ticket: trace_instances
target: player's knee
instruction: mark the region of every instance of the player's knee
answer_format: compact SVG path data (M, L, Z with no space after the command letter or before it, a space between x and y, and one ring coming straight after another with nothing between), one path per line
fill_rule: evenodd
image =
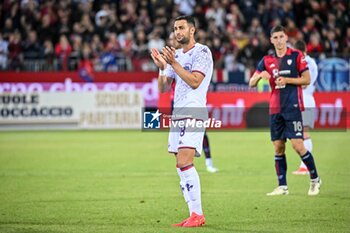
M193 163L189 161L178 161L176 166L179 168L184 168L188 166L193 165Z
M279 145L275 145L275 154L280 155L280 154L284 154L285 150L285 145L283 144L277 144Z
M300 155L304 155L306 152L306 150L303 143L297 142L299 143L293 143L293 149Z
M189 159L191 158L178 156L177 159L177 166L178 168L182 168L187 166L193 164L193 160Z

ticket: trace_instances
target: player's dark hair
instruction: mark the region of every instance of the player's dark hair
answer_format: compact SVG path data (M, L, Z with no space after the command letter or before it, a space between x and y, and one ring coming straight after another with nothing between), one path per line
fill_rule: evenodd
M299 50L303 52L306 52L306 44L303 40L299 40L294 44L294 48Z
M271 29L270 34L271 37L273 33L278 32L284 32L285 34L285 30L283 26L279 25L275 26Z
M175 21L184 20L189 24L192 24L195 28L196 26L195 20L192 16L188 15L180 15L182 16L177 16L179 17L175 18Z

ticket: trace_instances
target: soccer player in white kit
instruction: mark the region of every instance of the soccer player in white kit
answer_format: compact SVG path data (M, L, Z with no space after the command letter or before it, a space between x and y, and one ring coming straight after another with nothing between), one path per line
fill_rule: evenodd
M306 86L303 86L303 100L305 109L302 113L302 116L304 128L304 144L305 148L311 152L313 147L311 137L309 131L314 127L315 109L316 106L315 101L313 94L315 90L315 84L318 74L318 70L317 65L314 59L307 55L306 50L306 45L304 41L299 40L295 43L294 47L299 50L303 52L304 56L309 68L310 76L310 84ZM297 171L293 171L293 174L298 175L305 175L310 174L305 164L302 161Z
M213 61L210 49L206 46L195 42L194 35L196 30L194 18L190 16L178 16L174 22L174 32L176 40L182 47L178 49L166 46L162 49L162 53L155 49L151 49L151 57L159 69L158 85L160 93L171 89L171 84L175 78L176 83L174 97L173 121L181 121L185 122L194 119L199 121L203 121L207 119L206 96L213 70ZM180 186L189 209L190 217L179 223L172 225L179 227L195 227L202 226L205 222L204 216L201 203L201 193L200 180L197 172L193 164L194 156L200 156L202 149L203 138L205 129L193 127L189 128L183 127L171 127L169 135L168 151L175 154L177 171L180 178Z

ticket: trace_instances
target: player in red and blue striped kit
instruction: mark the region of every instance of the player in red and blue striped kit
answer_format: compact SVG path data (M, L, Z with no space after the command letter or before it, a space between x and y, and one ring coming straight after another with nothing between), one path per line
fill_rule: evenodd
M318 175L314 160L311 152L306 149L303 143L303 126L301 113L304 109L302 94L302 85L308 85L310 82L310 75L305 58L301 51L292 49L287 47L287 42L288 38L282 26L275 26L271 31L270 41L274 45L275 51L273 54L265 56L259 63L255 72L251 78L249 84L252 87L256 86L259 80L263 78L269 81L272 90L270 98L270 132L275 151L275 166L279 185L273 192L266 194L270 196L279 195L285 195L289 193L286 178L287 165L285 153L285 147L286 139L290 139L294 150L298 153L310 172L311 183L308 195L318 195L321 184L321 181Z

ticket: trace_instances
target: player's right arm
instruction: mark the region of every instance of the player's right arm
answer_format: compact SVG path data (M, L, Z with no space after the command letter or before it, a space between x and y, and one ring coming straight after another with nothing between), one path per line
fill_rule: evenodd
M270 74L266 71L261 72L259 71L255 71L253 75L250 79L249 82L249 86L252 87L256 87L258 83L260 80L261 79L269 80L268 79L270 78Z
M253 75L250 79L249 82L249 86L252 87L256 87L258 83L262 78L266 80L267 80L271 77L269 73L265 70L264 61L264 59L262 59L259 63L256 70Z
M160 70L158 78L158 88L160 93L162 93L170 90L173 79L169 77L166 77L165 72L167 65L166 61L164 59L157 49L153 48L152 50L151 48L151 56L154 62Z

